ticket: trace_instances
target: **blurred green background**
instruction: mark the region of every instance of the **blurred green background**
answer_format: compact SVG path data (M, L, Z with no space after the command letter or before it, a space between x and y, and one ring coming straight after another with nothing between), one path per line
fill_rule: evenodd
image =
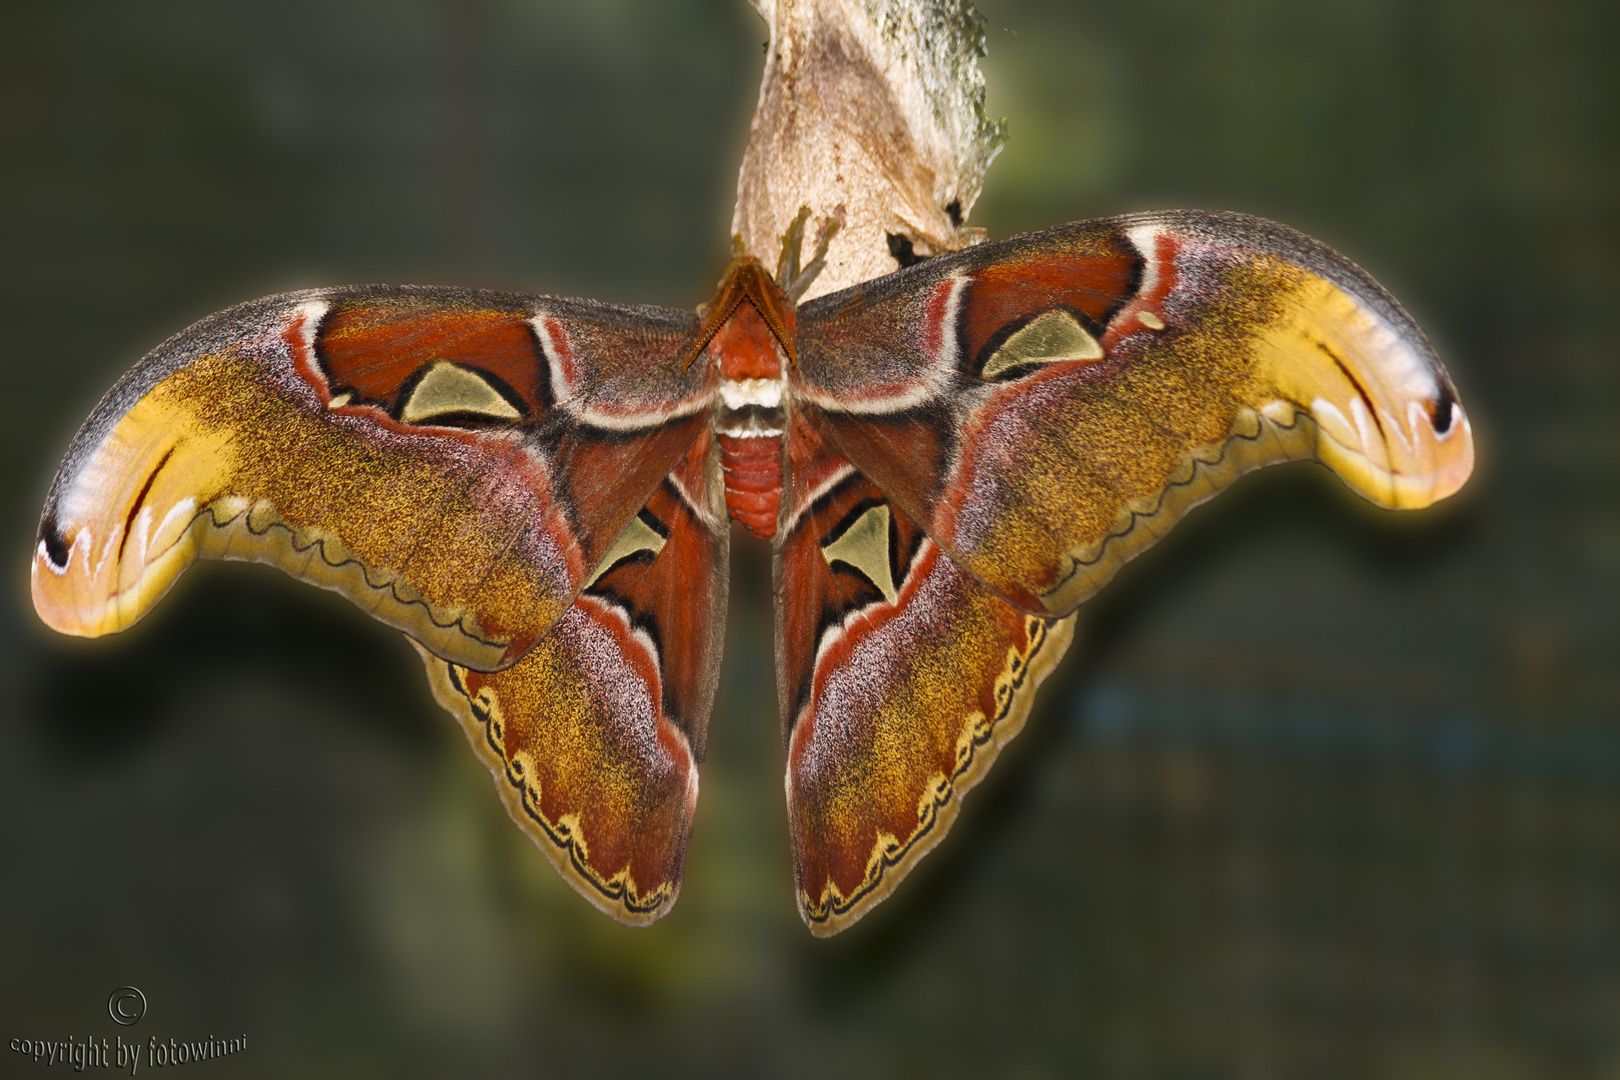
M1613 325L1620 284L1620 9L1609 0L1141 0L987 0L989 114L1008 118L1010 140L971 219L997 235L1126 210L1195 205L1262 213L1318 235L1367 267L1410 307L1447 359L1479 437L1480 470L1462 497L1423 515L1379 513L1310 465L1267 470L1195 514L1088 606L1077 648L946 843L874 915L830 943L811 940L793 910L770 655L766 555L739 543L730 642L682 899L654 929L623 930L578 899L512 825L402 638L333 597L257 567L202 565L136 630L95 643L50 636L28 608L26 570L40 500L71 433L118 374L166 335L227 304L283 289L355 281L454 283L693 307L722 270L735 174L762 63L763 25L741 0L11 0L0 7L0 362L5 384L0 672L9 686L0 729L0 1038L249 1036L249 1050L194 1075L561 1075L1620 1078L1620 366ZM147 1019L125 1032L106 1019L106 994L129 983L147 994ZM43 1069L0 1049L0 1073Z

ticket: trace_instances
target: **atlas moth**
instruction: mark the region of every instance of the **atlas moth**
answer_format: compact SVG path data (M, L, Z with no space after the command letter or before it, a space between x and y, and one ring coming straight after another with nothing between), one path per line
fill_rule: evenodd
M1314 457L1380 507L1421 508L1458 490L1473 468L1471 429L1449 378L1418 325L1371 277L1336 252L1284 226L1232 213L1164 212L1080 222L949 253L799 305L839 220L820 220L810 263L799 266L808 210L789 229L775 274L739 255L702 313L466 289L366 286L291 292L226 309L161 344L113 387L75 437L47 496L31 572L35 609L56 630L90 636L122 630L144 616L195 558L257 560L342 594L412 638L438 700L456 717L516 821L587 900L624 923L647 924L668 912L678 892L720 661L731 519L773 546L777 683L787 762L786 789L799 910L814 934L831 935L865 914L942 838L965 796L1024 722L1036 688L1069 646L1077 607L1196 504L1263 464Z

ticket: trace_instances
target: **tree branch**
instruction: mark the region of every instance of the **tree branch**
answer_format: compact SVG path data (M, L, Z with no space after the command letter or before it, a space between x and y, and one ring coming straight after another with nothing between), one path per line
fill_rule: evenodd
M733 229L747 251L768 266L776 266L782 236L802 206L812 209L809 236L841 207L844 224L830 246L827 264L805 299L889 273L910 261L977 243L984 233L963 224L981 189L985 171L1003 143L1003 127L984 116L984 80L976 61L985 53L983 21L965 0L753 0L770 29L769 56L740 174Z

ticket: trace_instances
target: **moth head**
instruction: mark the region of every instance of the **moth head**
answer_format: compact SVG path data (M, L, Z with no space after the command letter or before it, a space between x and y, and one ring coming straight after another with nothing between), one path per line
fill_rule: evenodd
M795 322L795 304L755 257L745 254L733 259L720 283L715 296L703 311L697 336L684 358L683 369L688 369L745 302L756 311L771 335L781 347L790 365L796 365L797 358L793 342L793 330Z

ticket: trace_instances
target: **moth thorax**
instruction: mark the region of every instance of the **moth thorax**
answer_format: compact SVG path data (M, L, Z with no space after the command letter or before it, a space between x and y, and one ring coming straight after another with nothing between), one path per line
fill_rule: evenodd
M763 318L751 303L741 303L715 335L710 349L718 357L721 376L728 380L777 379L783 375L783 354L781 346Z

